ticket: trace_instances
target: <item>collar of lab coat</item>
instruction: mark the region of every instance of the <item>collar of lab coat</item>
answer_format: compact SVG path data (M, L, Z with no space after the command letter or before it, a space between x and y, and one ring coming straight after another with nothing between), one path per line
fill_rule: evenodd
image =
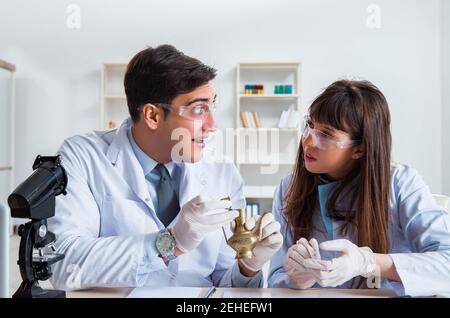
M120 173L136 194L154 213L155 209L151 200L146 200L149 196L148 189L142 167L135 155L127 135L127 131L132 124L131 118L127 118L116 131L112 141L109 147L106 155L112 164ZM176 163L181 168L176 170L179 175L175 177L179 179L179 197L180 207L193 198L201 193L202 185L204 185L204 180L200 180L201 173L201 161L196 163Z
M129 126L127 132L127 136L130 142L132 148L143 170L144 176L152 172L154 168L158 165L158 162L145 153L137 144L132 133L131 126ZM163 165L167 168L167 169L171 178L173 178L174 162L170 162Z

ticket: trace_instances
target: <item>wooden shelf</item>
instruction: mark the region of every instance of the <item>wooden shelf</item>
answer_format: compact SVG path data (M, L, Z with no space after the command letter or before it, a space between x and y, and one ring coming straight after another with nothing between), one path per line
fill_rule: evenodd
M299 98L299 95L297 94L251 94L239 94L239 98L246 99L294 99Z
M128 64L124 62L107 62L103 64L106 67L117 67L122 68L127 67Z
M126 95L104 95L103 97L106 99L126 99Z
M293 128L285 128L269 127L251 128L250 128L239 127L235 129L239 132L246 132L253 131L262 132L269 131L288 132L296 132L300 133L300 130L301 129L292 127Z
M244 68L247 69L251 68L264 69L295 69L299 68L300 63L296 62L242 62L240 63L239 64L240 68Z

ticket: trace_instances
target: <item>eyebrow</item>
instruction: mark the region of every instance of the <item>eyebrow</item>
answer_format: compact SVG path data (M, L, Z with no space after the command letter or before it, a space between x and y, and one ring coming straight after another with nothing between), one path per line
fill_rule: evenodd
M335 129L327 125L320 125L322 126L321 129L322 130L331 135L334 135ZM307 120L312 123L313 124L314 124L312 120L311 119Z
M188 106L194 103L199 102L207 102L211 99L205 98L198 98L194 99L187 103L186 106ZM213 101L215 101L217 96L217 94L216 94L213 99Z
M334 129L327 126L323 126L322 129L326 132L330 134L334 134L335 130Z

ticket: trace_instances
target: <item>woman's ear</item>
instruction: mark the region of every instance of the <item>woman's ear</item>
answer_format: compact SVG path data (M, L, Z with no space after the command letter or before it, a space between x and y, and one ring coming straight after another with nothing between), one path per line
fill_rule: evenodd
M163 119L162 117L163 115L161 109L154 105L149 103L146 103L142 108L142 118L149 128L154 129L156 129L160 123Z
M364 147L361 143L360 145L354 147L352 151L352 158L356 160L361 159L364 154Z

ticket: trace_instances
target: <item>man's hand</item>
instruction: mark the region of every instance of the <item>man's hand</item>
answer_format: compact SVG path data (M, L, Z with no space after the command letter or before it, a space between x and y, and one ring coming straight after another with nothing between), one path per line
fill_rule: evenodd
M177 242L177 247L181 252L185 253L190 251L197 247L203 240L206 235L219 229L223 226L228 225L239 215L238 211L234 210L230 210L231 206L231 201L227 200L211 200L201 195L200 195L185 204L182 208L178 219L172 230L172 232Z
M261 221L262 233L262 238L256 245L253 251L255 255L252 259L240 259L239 262L241 273L247 276L252 276L262 269L263 265L274 255L281 246L283 241L283 238L280 232L280 226L279 222L275 221L272 214L266 214ZM246 230L252 230L260 216L256 216L248 219L245 224Z

